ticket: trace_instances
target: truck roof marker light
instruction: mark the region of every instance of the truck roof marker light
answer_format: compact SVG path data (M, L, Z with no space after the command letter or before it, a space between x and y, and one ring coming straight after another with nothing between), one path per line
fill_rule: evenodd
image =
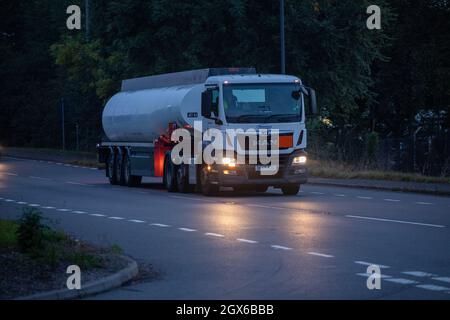
M224 82L224 85L228 85L229 83L228 79L227 81L226 79Z

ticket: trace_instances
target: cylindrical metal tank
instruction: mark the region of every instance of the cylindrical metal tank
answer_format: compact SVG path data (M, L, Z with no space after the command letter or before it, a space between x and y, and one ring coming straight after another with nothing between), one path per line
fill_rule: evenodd
M135 91L122 91L113 96L107 103L103 111L102 120L103 128L108 139L115 142L152 142L167 130L169 123L174 122L180 127L188 124L193 126L194 120L200 120L201 110L201 93L204 89L204 84L195 84L172 87L148 89ZM186 116L189 113L197 113L198 118Z

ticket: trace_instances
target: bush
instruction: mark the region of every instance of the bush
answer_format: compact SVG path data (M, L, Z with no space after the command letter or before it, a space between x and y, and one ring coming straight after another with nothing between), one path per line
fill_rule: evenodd
M37 211L33 209L25 209L23 214L19 222L19 226L17 232L17 241L19 248L22 252L34 254L42 250L44 246L44 234L45 226L41 223L42 219L41 214Z

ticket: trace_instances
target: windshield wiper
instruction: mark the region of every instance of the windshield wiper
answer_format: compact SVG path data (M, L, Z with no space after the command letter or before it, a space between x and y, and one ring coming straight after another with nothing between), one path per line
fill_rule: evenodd
M273 114L269 116L268 116L265 121L265 122L269 122L269 120L276 118L289 118L296 117L300 117L300 115L298 114ZM280 120L282 119L278 119Z
M262 114L249 114L247 115L243 115L236 117L236 121L238 122L242 122L246 120L249 120L249 118L258 117L266 117L266 115Z

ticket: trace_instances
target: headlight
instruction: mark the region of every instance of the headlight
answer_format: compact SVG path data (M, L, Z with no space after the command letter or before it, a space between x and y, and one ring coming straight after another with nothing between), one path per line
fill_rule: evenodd
M235 167L236 165L236 160L233 158L224 157L222 160L222 164L227 166L230 167Z
M293 160L293 164L305 164L307 160L307 157L305 156L297 156L299 157L294 157Z

